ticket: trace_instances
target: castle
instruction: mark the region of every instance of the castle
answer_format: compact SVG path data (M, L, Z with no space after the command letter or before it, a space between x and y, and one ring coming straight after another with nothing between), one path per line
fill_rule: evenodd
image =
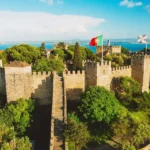
M150 77L150 55L142 55L138 56L131 56L131 66L124 66L116 68L111 68L111 62L102 62L104 63L89 61L84 61L85 66L85 70L79 71L64 71L62 75L58 75L56 72L50 73L52 72L32 72L31 65L24 63L13 62L3 67L1 59L0 62L0 95L6 95L8 103L22 97L27 98L31 97L37 100L40 105L47 105L51 104L52 106L51 120L50 143L50 149L54 150L58 149L59 150L67 149L66 143L63 139L62 134L64 126L62 124L66 122L67 116L67 101L75 101L79 99L81 93L86 90L90 86L103 86L108 89L113 89L113 83L114 85L113 79L118 78L122 76L126 76L131 77L136 80L140 84L141 92L149 91ZM58 136L61 140L58 140Z
M121 46L111 46L110 44L110 40L108 40L107 45L108 46L102 46L104 47L100 46L97 46L96 49L96 54L99 56L103 55L102 54L102 50L103 48L103 53L104 55L116 53L114 54L120 54L121 52Z

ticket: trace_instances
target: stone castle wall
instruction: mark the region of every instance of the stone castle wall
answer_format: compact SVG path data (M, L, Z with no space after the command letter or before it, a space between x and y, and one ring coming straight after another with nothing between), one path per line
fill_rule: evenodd
M112 68L111 74L111 78L115 78L113 77L117 78L122 76L126 76L131 77L132 76L131 71L131 66L123 66L116 68Z
M96 86L102 86L109 90L110 90L111 76L111 62L103 61L103 63L97 63L97 82Z
M5 73L4 68L0 68L0 95L6 95L6 88L5 77Z
M112 46L112 53L121 53L121 46Z
M7 100L8 102L16 100L17 98L21 98L22 97L27 98L31 97L37 99L38 103L41 105L46 105L51 104L52 90L52 80L51 73L49 72L47 73L45 72L41 73L42 72L35 73L34 71L32 75L32 73L22 74L24 73L19 73L15 72L17 73L6 74L6 84Z
M142 93L143 91L147 91L148 93L149 89L150 75L150 56L146 55L144 56L133 56L131 61L132 71L132 76L140 85Z
M80 72L80 71L74 72L67 71L63 73L63 77L65 84L66 94L67 100L77 100L82 92L90 86L103 86L108 89L112 88L113 79L123 76L131 77L139 83L141 87L141 91L149 91L150 73L150 56L132 56L131 66L125 66L117 68L111 68L111 63L104 61L102 65L102 63L89 61L85 62L85 71ZM37 99L40 104L46 105L51 103L53 87L53 77L50 72L46 73L47 72L39 73L41 72L35 73L36 72L31 73L31 66L27 66L25 67L10 67L0 68L0 94L6 95L4 94L7 93L7 101L9 102L17 99L22 97L27 98L31 97ZM6 91L4 90L6 86Z
M105 51L103 52L108 51L112 53L121 53L121 46L103 46L103 51ZM98 54L102 53L102 46L97 46L96 49L96 54Z
M78 100L80 96L80 95L85 89L85 71L80 71L82 72L78 71L76 72L74 71L70 72L72 71L67 71L63 73L64 81L65 82L66 94L67 100Z
M2 60L0 60L0 68L3 67Z
M97 76L96 78L97 71L97 67L96 69L97 63L96 62L88 61L85 63L86 71L86 80L85 78L86 82L85 80L86 84L85 87L86 85L86 89L90 86L96 86L97 82Z

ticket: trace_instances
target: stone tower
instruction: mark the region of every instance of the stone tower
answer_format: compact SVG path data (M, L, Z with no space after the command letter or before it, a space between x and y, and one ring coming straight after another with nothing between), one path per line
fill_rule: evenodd
M150 56L146 55L142 55L140 56L132 56L131 61L132 74L132 78L137 81L140 85L141 89L142 92L147 91L148 93L149 89L150 73Z
M0 68L3 67L2 60L0 60Z
M86 88L88 88L90 86L103 86L107 89L110 90L111 78L111 62L108 62L104 61L103 63L97 62L90 62L90 61L86 63Z

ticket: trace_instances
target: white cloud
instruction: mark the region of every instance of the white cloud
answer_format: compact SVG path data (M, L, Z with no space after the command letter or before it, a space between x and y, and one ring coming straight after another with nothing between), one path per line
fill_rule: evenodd
M67 39L82 38L86 39L92 36L96 36L93 34L97 33L101 33L100 32L95 30L101 23L105 22L105 19L89 17L85 16L69 15L57 15L48 13L36 12L20 12L4 11L0 11L0 16L1 20L0 27L0 41L16 41L21 40L19 41L25 40L29 41L30 40L48 40Z
M137 2L134 2L133 0L124 0L120 2L120 6L126 6L130 8L143 5L141 1Z
M146 6L145 8L150 14L150 4Z
M40 0L40 1L48 4L49 5L53 5L55 1L56 1L56 4L63 4L63 0L57 0L58 1L55 0Z

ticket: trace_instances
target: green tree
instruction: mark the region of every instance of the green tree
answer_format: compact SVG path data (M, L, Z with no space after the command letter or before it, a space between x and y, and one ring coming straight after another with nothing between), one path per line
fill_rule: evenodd
M56 48L53 52L53 53L56 57L57 55L64 60L65 58L65 51L59 48L57 50Z
M123 47L121 47L121 53L125 54L129 54L131 52L129 50Z
M118 143L120 143L122 150L134 150L138 149L140 145L145 143L148 140L150 140L150 126L148 121L148 117L146 117L146 116L143 112L139 112L133 113L128 112L127 114L119 118L118 121L115 122L113 126L112 126L114 131L114 135L113 139Z
M118 80L120 81L119 84L117 83L115 91L117 96L120 101L124 106L133 108L134 102L133 102L135 97L140 93L140 87L139 83L138 83L133 79L129 77L122 77Z
M82 69L82 63L83 59L82 58L82 54L80 50L79 45L78 43L75 44L74 53L73 64L73 68L77 70L80 69L78 70Z
M1 52L3 53L0 53L0 59L2 59L3 65L7 63L7 57L5 52Z
M67 141L73 145L75 145L75 149L77 150L81 150L81 148L86 146L90 139L90 134L89 134L87 125L84 123L80 122L77 116L74 115L76 114L72 114L68 119L67 124L67 128L65 130L64 135Z
M13 46L10 48L6 49L4 53L6 54L6 57L8 61L16 61L14 60L20 61L24 61L28 63L32 63L34 64L34 63L37 59L41 58L41 53L39 48L32 46L24 44L20 44L22 45L17 45Z
M81 103L79 107L80 112L83 114L84 118L88 120L90 122L99 122L103 121L107 123L109 123L113 120L117 118L120 113L120 105L118 101L115 97L113 93L107 90L103 87L96 86L94 87L89 87L89 89L85 92L83 94L81 98Z
M65 49L65 43L64 42L60 42L57 44L57 48L59 48L63 50Z
M146 92L142 93L138 94L139 95L135 97L134 100L136 103L137 107L137 111L143 111L147 113L148 114L150 114L150 93Z
M40 50L41 54L42 54L46 53L45 44L46 43L41 43Z
M42 58L42 59L37 60L33 66L33 71L37 71L35 72L42 71L40 72L47 71L57 71L58 73L62 73L64 68L64 65L62 59L58 58L57 59L55 58L51 58L47 59L43 57Z
M31 99L26 100L22 98L20 100L19 98L16 102L12 102L8 104L2 109L0 111L0 123L4 123L6 125L10 127L14 126L14 130L16 131L17 135L22 135L30 125L32 117L32 112L34 109L34 101Z

